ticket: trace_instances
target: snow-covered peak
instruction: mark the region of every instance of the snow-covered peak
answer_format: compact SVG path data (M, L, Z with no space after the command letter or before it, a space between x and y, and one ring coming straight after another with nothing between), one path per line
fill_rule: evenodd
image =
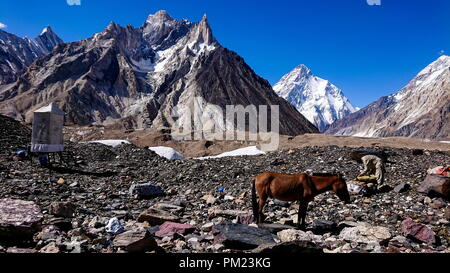
M449 67L450 67L450 56L444 55L442 55L442 56L422 70L417 76L419 76L432 73L436 71L440 71Z
M149 15L146 21L146 23L151 24L158 24L160 25L168 22L172 22L176 20L170 16L167 12L166 10L161 10L153 14Z
M432 139L449 138L449 129L448 108L449 104L450 60L449 56L441 56L423 69L405 86L399 91L387 97L384 97L364 108L359 115L353 115L333 125L327 133L339 135L351 135L363 137L383 137L396 136L415 137Z
M450 56L444 55L433 62L426 67L421 71L403 88L398 92L390 96L395 98L396 103L410 96L415 92L419 92L423 89L428 87L430 84L434 84L435 80L446 70L450 69Z
M42 31L40 35L43 35L47 33L53 33L53 32L50 26L46 26L48 27L45 27Z
M290 73L297 75L296 76L300 78L301 77L308 75L308 76L312 75L312 73L310 69L306 66L303 64L302 64L298 66Z
M39 47L46 53L51 52L56 45L63 43L62 39L55 34L50 26L46 26L43 30L39 36L34 39L35 44Z
M333 122L357 110L344 95L340 89L328 81L313 75L310 69L304 65L299 65L292 71L284 76L273 88L278 95L289 102L311 122L322 131L323 131Z

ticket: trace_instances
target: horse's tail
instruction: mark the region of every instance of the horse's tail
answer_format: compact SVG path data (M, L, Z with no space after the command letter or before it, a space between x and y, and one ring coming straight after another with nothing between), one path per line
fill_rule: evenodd
M252 181L252 206L254 219L257 223L258 219L258 214L259 214L258 210L258 205L256 193L256 178L253 178Z

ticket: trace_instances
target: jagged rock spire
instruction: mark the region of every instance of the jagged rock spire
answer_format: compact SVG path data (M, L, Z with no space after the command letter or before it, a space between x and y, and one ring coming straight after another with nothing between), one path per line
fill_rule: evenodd
M201 20L193 31L192 31L190 40L192 41L196 41L198 45L199 44L204 43L209 45L215 43L216 41L213 35L212 30L209 24L206 13L204 15Z

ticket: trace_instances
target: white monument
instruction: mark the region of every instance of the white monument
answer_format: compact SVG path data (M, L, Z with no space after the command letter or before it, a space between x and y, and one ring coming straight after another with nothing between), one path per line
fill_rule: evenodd
M49 153L62 152L64 149L63 129L64 123L64 112L55 104L51 103L50 105L41 108L34 112L32 138L31 152L42 153Z

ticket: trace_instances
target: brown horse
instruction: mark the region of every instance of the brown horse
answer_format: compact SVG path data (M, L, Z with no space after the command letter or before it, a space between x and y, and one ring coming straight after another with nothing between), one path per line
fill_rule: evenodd
M252 182L252 199L253 213L257 223L261 223L264 219L263 210L268 198L274 198L283 201L289 202L300 201L300 207L298 217L298 227L304 230L306 227L306 215L309 202L313 201L316 196L327 191L332 191L336 193L339 198L347 204L350 203L350 196L348 191L346 182L341 174L316 174L312 176L304 174L263 173L255 178ZM258 192L259 202L257 201L256 192Z

